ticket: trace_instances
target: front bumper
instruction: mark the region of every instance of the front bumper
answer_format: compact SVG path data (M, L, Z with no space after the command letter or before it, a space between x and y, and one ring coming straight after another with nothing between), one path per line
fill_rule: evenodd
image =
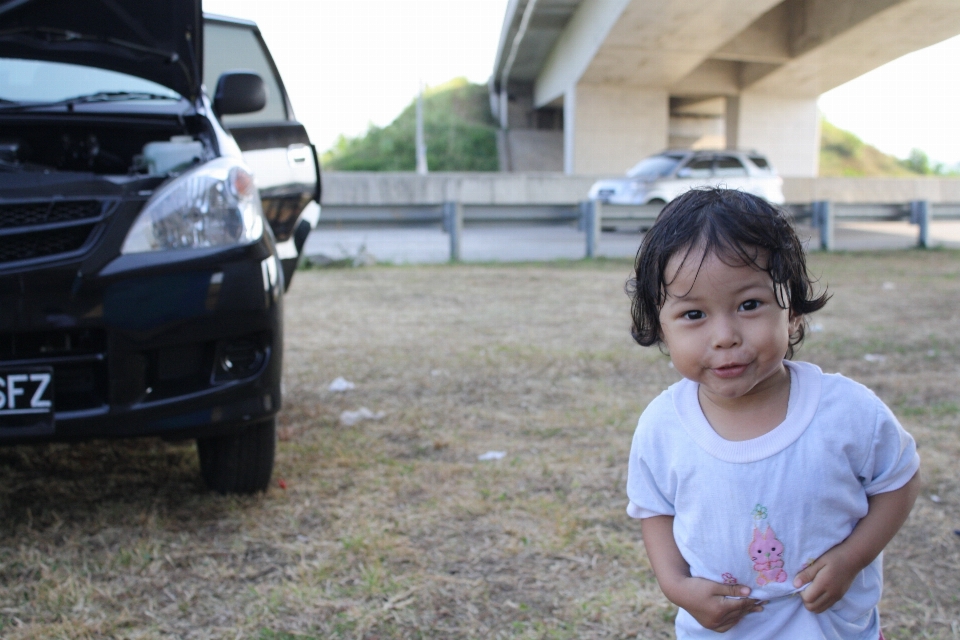
M0 273L0 367L6 369L52 367L55 411L53 428L5 428L0 416L0 444L34 441L55 441L110 437L157 436L173 439L218 435L276 414L281 402L282 332L282 276L269 233L256 244L226 249L172 251L120 256L88 276L81 260L15 272Z
M641 189L637 189L628 181L607 180L602 182L595 183L591 188L588 197L594 200L598 200L605 203L616 204L642 204L644 201L645 190Z

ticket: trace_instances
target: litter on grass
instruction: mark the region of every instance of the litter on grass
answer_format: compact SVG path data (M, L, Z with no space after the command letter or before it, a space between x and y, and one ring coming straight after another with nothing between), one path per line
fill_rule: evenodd
M365 420L381 420L386 414L381 411L375 413L365 407L361 407L355 411L343 411L339 419L342 426L353 426Z
M481 461L500 460L506 456L506 452L502 451L488 451L488 452L478 455L478 460Z
M864 354L864 360L870 362L874 362L881 363L886 360L886 356L877 354Z
M338 377L329 385L328 390L336 392L341 392L354 389L355 388L355 384L347 380L342 377Z

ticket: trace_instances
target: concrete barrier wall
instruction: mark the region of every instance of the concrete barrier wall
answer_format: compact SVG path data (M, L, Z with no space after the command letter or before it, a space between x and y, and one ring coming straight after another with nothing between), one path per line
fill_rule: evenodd
M467 205L556 204L576 203L584 199L595 177L567 176L561 173L432 173L426 176L409 173L377 172L326 172L323 177L323 204L363 206L434 204L446 201L459 201Z
M917 200L926 200L936 203L946 202L953 203L960 202L960 179L954 178L784 178L784 195L789 203L804 203L820 200L828 200L841 203L899 203Z
M590 186L601 176L566 175L561 173L434 173L424 176L411 173L387 172L331 172L323 174L323 204L337 206L374 206L436 204L446 201L458 201L468 205L553 205L572 204L585 199ZM928 200L932 202L960 202L960 178L784 178L784 194L788 203L806 203L818 200L829 200L842 203L902 203L914 200Z

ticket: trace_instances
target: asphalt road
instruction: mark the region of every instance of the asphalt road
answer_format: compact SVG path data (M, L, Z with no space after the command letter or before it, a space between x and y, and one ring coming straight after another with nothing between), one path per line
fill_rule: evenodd
M330 259L340 259L364 254L377 261L398 264L444 263L449 260L449 237L438 228L342 229L321 228L311 233L304 248L307 256L325 256ZM469 262L494 262L539 261L583 258L585 254L585 235L572 226L547 226L525 227L465 227L462 242L462 260ZM917 227L904 222L839 223L834 233L837 250L875 250L908 248L917 245ZM636 229L602 233L597 255L612 258L630 258L635 255L642 236ZM960 249L960 221L932 223L931 238L934 245ZM818 247L817 231L801 225L797 231L812 250Z

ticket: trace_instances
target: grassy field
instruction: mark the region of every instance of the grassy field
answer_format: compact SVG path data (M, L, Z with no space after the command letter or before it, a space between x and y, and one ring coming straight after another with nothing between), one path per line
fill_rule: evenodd
M624 515L626 458L636 419L647 402L677 378L664 355L631 343L624 283L632 266L626 261L501 266L381 267L299 273L286 300L285 396L275 479L267 494L246 498L216 496L202 490L193 446L149 441L0 448L0 636L7 638L246 638L277 640L327 638L671 638L675 610L656 588L636 525ZM887 639L960 639L960 463L960 252L905 252L811 255L812 269L835 296L811 321L814 328L797 357L851 376L876 390L917 438L923 459L924 489L907 524L887 550L885 595L881 608ZM340 414L363 407L382 418L343 426ZM355 383L354 390L333 393L327 386L339 375ZM477 460L489 450L506 453L499 460Z

